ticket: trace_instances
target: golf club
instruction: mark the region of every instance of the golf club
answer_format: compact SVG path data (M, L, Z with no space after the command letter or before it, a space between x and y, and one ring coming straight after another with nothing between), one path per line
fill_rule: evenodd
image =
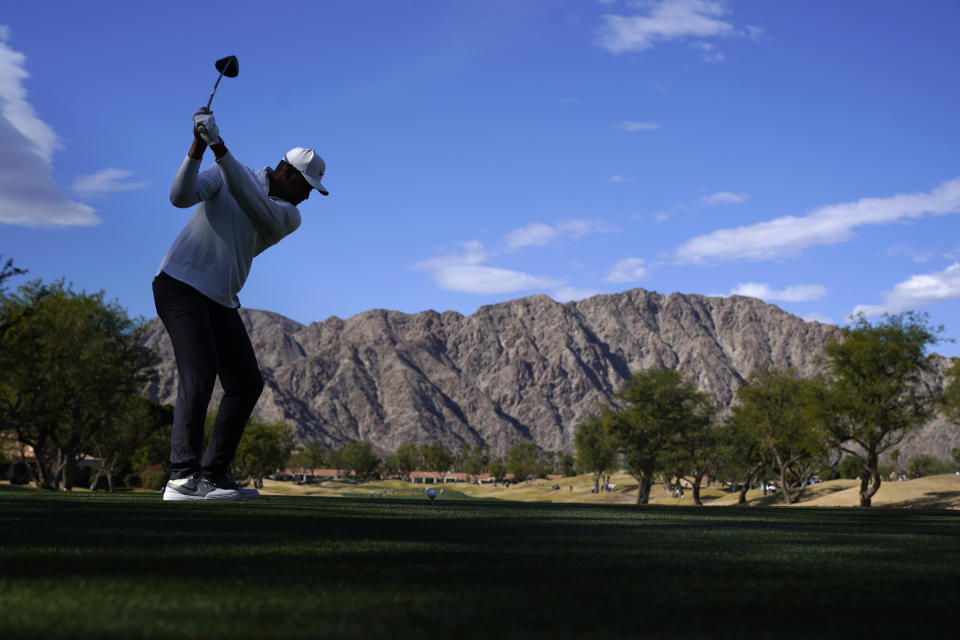
M216 60L215 67L219 72L219 75L210 94L206 107L208 111L221 79L225 76L232 78L237 76L239 72L239 64L236 56L232 55ZM198 128L202 134L204 129L201 124Z
M239 64L236 56L230 55L216 61L215 66L220 73L212 90L205 108L209 109L218 86L221 79L224 75L231 78L237 77L239 70Z

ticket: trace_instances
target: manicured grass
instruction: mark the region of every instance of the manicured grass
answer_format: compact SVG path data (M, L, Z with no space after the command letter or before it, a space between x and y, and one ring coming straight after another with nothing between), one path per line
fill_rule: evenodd
M163 503L156 494L104 495L0 491L0 638L417 638L866 637L955 637L960 600L960 517L956 513L887 510L649 507L413 499L272 497L241 503Z
M478 485L467 483L448 483L433 485L414 484L397 480L374 481L358 485L331 481L301 485L290 482L265 481L263 492L267 495L304 495L328 497L369 497L370 492L387 497L422 497L426 487L444 488L444 498L452 496L513 501L594 504L636 504L638 483L625 472L612 475L613 490L592 494L593 479L590 474L560 479L555 481L541 479L512 485ZM951 509L960 511L960 475L944 474L899 482L886 480L872 500L875 507L903 509ZM795 507L855 507L859 505L859 480L833 480L809 486ZM701 499L711 507L736 505L738 494L715 484L701 489ZM682 497L672 497L660 483L655 483L650 494L650 504L669 506L690 506L694 504L691 491L687 490ZM747 503L751 506L784 506L782 494L777 492L764 496L760 489L747 492ZM551 489L556 483L558 490Z

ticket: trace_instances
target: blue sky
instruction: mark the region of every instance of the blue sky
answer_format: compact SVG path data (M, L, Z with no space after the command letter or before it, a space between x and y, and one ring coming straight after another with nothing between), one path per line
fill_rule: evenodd
M960 338L960 92L958 88L960 3L949 0L748 1L674 0L410 1L335 0L282 6L259 2L143 3L102 1L94 12L84 3L42 1L5 6L0 22L0 253L44 281L65 277L77 290L104 290L136 316L155 316L149 283L167 247L190 215L167 201L170 183L190 144L191 113L205 103L216 77L213 61L231 53L240 58L240 76L222 81L213 104L222 135L235 156L253 169L275 164L292 146L314 147L326 158L328 198L315 194L300 206L304 225L258 258L240 298L243 306L271 310L305 323L377 308L473 312L480 306L541 292L562 302L639 287L667 294L754 295L804 318L844 325L856 310L874 318L908 309L927 312L947 337ZM936 351L960 356L960 344L941 344Z

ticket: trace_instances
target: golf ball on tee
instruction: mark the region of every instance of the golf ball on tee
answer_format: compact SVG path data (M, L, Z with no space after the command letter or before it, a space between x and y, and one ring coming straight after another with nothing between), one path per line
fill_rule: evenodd
M427 494L428 498L432 500L436 498L437 494L436 490L431 488L427 492Z

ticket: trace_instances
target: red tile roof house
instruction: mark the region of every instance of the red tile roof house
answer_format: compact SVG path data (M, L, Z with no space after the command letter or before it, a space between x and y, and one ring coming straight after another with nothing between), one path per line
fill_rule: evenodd
M434 484L440 482L464 482L468 480L467 474L447 472L419 471L412 471L409 475L410 481L416 483L429 483Z
M355 472L351 470L349 471L342 469L304 469L300 468L292 469L288 468L283 470L282 476L297 477L303 478L310 477L314 479L327 480L331 480L342 479L347 476L355 476Z
M464 473L452 472L415 471L410 473L410 481L416 483L428 483L475 482L478 484L495 483L497 479L488 473L476 475ZM506 474L504 480L513 480L513 474Z

